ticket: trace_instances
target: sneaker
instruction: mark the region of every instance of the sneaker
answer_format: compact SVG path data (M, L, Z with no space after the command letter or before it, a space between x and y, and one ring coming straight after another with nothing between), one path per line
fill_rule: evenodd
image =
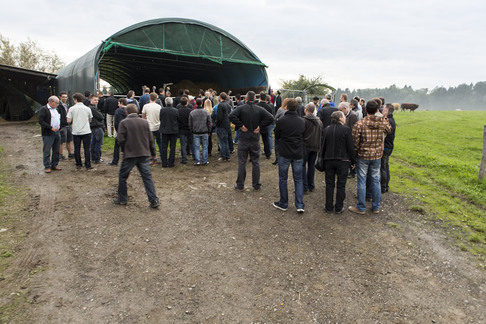
M208 165L209 163L209 161L206 162L201 164L204 166Z
M151 202L150 203L150 208L158 208L160 205L159 199L157 199Z
M376 210L372 210L372 213L377 214L381 213L380 212L380 210L378 209Z
M273 204L273 208L274 207L280 210L285 211L288 209L284 207L278 202L274 202Z
M123 201L118 198L115 198L113 201L114 204L121 205L127 205L127 201Z
M194 162L194 165L197 166L201 166L201 162Z
M110 162L106 164L109 164L107 165L113 166L117 166L117 163Z
M74 154L70 153L68 154L68 158L74 158Z
M297 208L297 212L300 214L303 214L304 213L304 209L302 208Z
M66 160L66 157L64 155L60 154L59 157L61 160Z
M359 210L357 207L351 206L347 209L350 211L354 213L361 214L359 215L364 215L365 213L365 211Z
M344 212L345 211L344 207L339 210L336 210L335 212L336 214L340 214Z
M234 186L234 190L238 191L242 191L245 189L243 188L238 187L238 185L236 184Z
M332 213L333 211L334 210L329 210L324 207L325 212L328 213Z

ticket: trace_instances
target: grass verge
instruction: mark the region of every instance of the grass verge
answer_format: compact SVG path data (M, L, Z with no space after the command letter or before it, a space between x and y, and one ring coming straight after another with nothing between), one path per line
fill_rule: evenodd
M462 250L470 252L484 260L486 259L486 181L479 181L477 177L482 153L483 129L486 118L486 112L440 112L417 112L413 114L401 113L395 114L397 129L394 149L390 163L393 187L393 191L416 198L421 204L409 206L410 210L425 214L427 218L443 221L444 227L448 229Z

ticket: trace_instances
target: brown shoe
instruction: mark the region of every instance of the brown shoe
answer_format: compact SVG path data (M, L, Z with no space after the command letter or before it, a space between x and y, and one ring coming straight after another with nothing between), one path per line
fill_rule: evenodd
M380 210L378 209L376 210L372 210L372 213L377 214L381 213L380 212Z
M365 211L362 211L357 208L358 207L351 206L347 209L350 211L354 213L361 214L359 215L364 215L365 213Z
M46 168L45 171L45 173L51 173L51 169L50 168Z
M51 169L54 170L58 171L62 170L62 168L58 166L56 166Z

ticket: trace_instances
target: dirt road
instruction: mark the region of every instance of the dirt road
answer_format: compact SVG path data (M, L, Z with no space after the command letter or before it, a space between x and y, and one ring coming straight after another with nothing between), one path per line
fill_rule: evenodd
M25 234L0 282L0 305L13 304L20 295L29 302L20 312L12 311L6 321L47 323L486 323L486 275L470 256L454 247L439 230L424 222L421 216L408 211L409 201L390 192L384 196L380 215L328 214L324 212L324 175L317 173L317 189L304 197L306 206L304 215L298 215L292 205L285 213L275 209L270 204L278 199L278 169L266 160L262 160L262 191L233 191L237 165L235 156L229 163L219 163L214 153L208 166L198 167L178 163L175 168L163 169L159 165L151 168L161 205L159 210L150 210L139 173L134 169L129 179L129 202L126 207L111 204L116 192L118 168L98 164L95 171L75 170L74 161L61 161L62 171L44 174L38 125L9 125L0 127L1 157L8 167L11 181L29 190L21 232ZM348 182L346 206L355 204L355 179ZM106 152L102 158L109 160L112 153ZM288 181L291 196L293 183Z

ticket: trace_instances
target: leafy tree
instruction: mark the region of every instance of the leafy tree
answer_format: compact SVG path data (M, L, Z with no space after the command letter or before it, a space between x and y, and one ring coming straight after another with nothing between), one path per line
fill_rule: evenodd
M296 90L305 91L309 95L322 95L326 94L331 91L335 91L335 88L324 82L322 76L318 76L313 78L308 78L303 75L299 75L299 78L296 80L282 80L282 89L292 90Z
M38 44L30 39L24 42L23 42L16 46L0 34L0 64L9 65L34 70L53 73L64 67L64 63L57 54L46 52L37 45Z

